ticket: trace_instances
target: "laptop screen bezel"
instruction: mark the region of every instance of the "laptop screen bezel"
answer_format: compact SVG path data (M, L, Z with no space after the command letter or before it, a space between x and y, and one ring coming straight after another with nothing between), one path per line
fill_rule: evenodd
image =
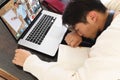
M8 30L15 40L16 41L18 42L20 39L24 37L27 32L28 32L35 22L39 17L40 16L42 11L43 11L43 8L41 3L40 0L37 1L39 2L41 9L41 11L39 12L31 23L21 35L18 39L17 39L8 27L0 15L0 19ZM8 3L9 3L10 0L7 0L3 1L0 5L0 9L6 5Z

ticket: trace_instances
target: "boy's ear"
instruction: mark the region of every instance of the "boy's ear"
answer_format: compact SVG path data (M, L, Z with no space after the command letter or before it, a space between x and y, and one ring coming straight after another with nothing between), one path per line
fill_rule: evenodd
M95 23L97 20L97 16L98 18L97 13L96 11L90 11L87 15L87 21L90 23Z

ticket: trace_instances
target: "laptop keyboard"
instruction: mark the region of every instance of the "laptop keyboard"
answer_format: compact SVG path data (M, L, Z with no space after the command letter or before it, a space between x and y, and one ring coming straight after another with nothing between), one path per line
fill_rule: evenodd
M56 18L53 17L48 15L44 14L40 20L31 32L27 37L27 38L25 39L29 41L40 45L44 38L47 33L52 25Z

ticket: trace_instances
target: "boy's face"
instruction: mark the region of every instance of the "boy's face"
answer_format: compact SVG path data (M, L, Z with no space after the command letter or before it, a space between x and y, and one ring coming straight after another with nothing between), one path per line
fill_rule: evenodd
M96 24L84 23L79 23L75 25L75 30L79 35L84 37L93 39L96 38L98 32L98 28Z
M100 27L101 24L100 22L101 22L98 16L100 13L99 13L95 11L91 11L87 14L86 19L87 22L85 23L81 22L77 23L74 27L75 30L79 35L84 37L93 39L96 38L97 35L100 30L101 25Z

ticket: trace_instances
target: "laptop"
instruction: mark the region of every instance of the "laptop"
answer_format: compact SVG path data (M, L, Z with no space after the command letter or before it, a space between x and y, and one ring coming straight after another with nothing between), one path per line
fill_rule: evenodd
M43 9L41 4L39 0L21 0L21 2L17 2L16 4L15 0L7 0L1 5L0 6L0 18L5 24L8 29L18 43L20 45L34 50L39 52L50 56L54 56L56 53L58 49L59 45L63 39L64 36L67 30L67 28L66 27L62 25L62 15L48 11ZM26 9L26 13L25 11Z

